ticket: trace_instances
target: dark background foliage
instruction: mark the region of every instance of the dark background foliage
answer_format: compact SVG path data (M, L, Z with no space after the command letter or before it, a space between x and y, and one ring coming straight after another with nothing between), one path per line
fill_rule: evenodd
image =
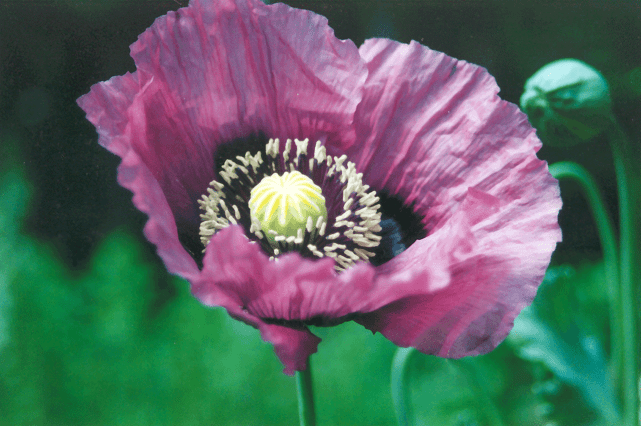
M9 424L114 424L122 407L126 424L278 424L296 422L293 384L279 372L279 363L253 331L233 324L222 311L206 311L186 293L186 284L170 277L140 232L147 218L131 205L131 194L116 184L117 158L99 146L95 130L74 102L94 84L135 69L128 47L158 16L187 5L187 0L38 0L2 0L0 8L0 172L22 169L16 197L4 186L2 190L4 217L18 223L24 219L17 212L30 200L22 231L3 231L3 260L15 261L16 270L1 270L14 286L14 354L0 361L21 359L23 363L0 369L0 414L13 413ZM358 46L367 37L382 36L405 42L415 40L451 56L484 66L497 80L503 98L517 104L526 79L548 62L567 57L580 59L599 69L610 83L616 113L632 139L641 141L641 7L636 0L372 1L349 0L291 1L287 4L326 15L338 38L351 38ZM498 400L507 424L518 424L519 416L547 416L550 404L580 405L579 391L556 384L550 370L525 363L504 345L489 358L478 359L478 381L439 362L421 358L414 363L418 378L413 381L425 418L443 416L454 424L497 424L477 395L487 393ZM323 344L318 364L326 375L318 381L328 413L349 413L356 404L364 407L350 418L324 414L325 424L354 424L360 416L366 424L391 424L393 417L386 385L394 346L351 325L340 328L327 345ZM554 264L601 258L597 235L585 202L574 184L562 183L564 206L560 219L565 238L554 256ZM611 157L605 143L598 140L567 151L544 146L539 155L550 162L569 159L584 165L598 180L612 215L616 218L616 191ZM577 409L581 424L594 420L594 409ZM9 255L9 238L24 249ZM204 391L204 401L183 401L177 394L197 398ZM176 406L166 407L155 417L148 414L177 399ZM49 408L38 407L38 391ZM602 323L594 327L600 334L608 327ZM329 389L347 389L335 396ZM37 414L20 417L19 410ZM284 423L278 413L289 413ZM593 307L600 304L597 290ZM108 271L100 264L116 265ZM434 395L434 385L444 390Z

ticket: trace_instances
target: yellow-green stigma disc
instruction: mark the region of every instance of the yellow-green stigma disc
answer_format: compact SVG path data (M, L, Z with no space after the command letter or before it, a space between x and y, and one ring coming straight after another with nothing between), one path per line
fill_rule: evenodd
M257 220L263 232L271 243L274 243L276 236L293 237L299 237L299 229L304 232L309 219L315 224L322 215L323 221L327 219L325 199L321 192L321 188L315 184L310 178L297 171L286 172L281 175L275 174L263 178L251 191L249 203L252 220Z

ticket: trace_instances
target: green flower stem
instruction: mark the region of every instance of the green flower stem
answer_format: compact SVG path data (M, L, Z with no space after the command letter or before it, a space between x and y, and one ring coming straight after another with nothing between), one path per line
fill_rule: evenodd
M621 310L621 301L619 287L619 272L617 243L613 225L595 181L585 168L573 162L558 162L549 167L550 172L555 178L560 179L568 178L574 180L581 185L592 211L599 236L604 258L606 281L609 289L611 344L611 356L613 375L617 381L621 380L623 372L622 351L624 337L623 332ZM614 385L619 387L620 382Z
M623 391L623 417L625 426L638 426L639 407L638 382L638 372L639 352L637 331L638 327L638 281L637 270L640 259L639 234L638 224L639 216L639 192L641 185L638 173L638 162L635 170L634 152L624 132L616 121L613 121L609 136L613 155L618 187L620 223L620 292L623 340L621 356L622 357L623 373L621 383Z
M411 406L408 402L408 387L406 378L410 356L416 351L413 347L407 348L398 348L393 359L391 373L391 392L397 420L399 426L410 426L410 419L412 415L411 410Z
M491 426L505 426L502 419L499 409L491 396L490 391L486 385L486 379L482 377L482 373L480 372L475 360L469 359L455 359L457 360L447 359L446 361L451 369L456 370L463 374L468 383L470 388L475 392L475 400L478 405L479 410L485 413L486 418Z
M313 387L311 371L311 356L307 362L307 369L303 371L296 371L296 380L298 401L299 417L300 426L316 426L316 420L313 395Z

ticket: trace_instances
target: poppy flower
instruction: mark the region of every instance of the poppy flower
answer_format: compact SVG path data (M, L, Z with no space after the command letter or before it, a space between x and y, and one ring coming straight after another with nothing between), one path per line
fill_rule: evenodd
M541 145L525 115L514 105L499 99L496 82L483 68L457 60L414 42L405 44L386 39L369 39L359 49L349 40L337 40L325 17L281 4L266 5L257 0L192 0L189 6L157 19L130 48L137 70L95 85L77 101L99 133L99 143L122 159L117 181L132 192L135 206L150 217L143 232L156 247L168 270L189 280L193 294L205 305L224 307L232 317L258 328L263 339L273 344L287 374L306 369L308 356L316 351L320 339L310 332L308 325L329 326L352 320L400 345L447 358L487 353L506 337L518 312L533 299L561 233L556 218L561 205L558 184L535 154Z

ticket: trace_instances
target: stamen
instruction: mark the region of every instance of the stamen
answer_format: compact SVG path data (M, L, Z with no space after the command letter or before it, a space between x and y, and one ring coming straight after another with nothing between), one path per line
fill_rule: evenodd
M303 141L296 139L294 141L296 145L296 148L297 152L295 160L294 159L296 167L300 166L299 161L300 161L300 157L304 155L306 156L307 154L307 148L309 140L309 139L305 138L307 139L301 140Z
M275 139L270 139L266 147L266 154L272 157L272 158L276 158L278 156L279 150L279 139L277 138Z
M358 256L353 252L350 250L346 249L344 252L348 257L355 261L358 260L359 260L359 256Z
M370 252L360 248L355 248L354 251L360 258L364 260L368 260L369 258L374 256L374 253Z
M336 221L339 222L343 220L348 218L351 214L352 212L348 210L341 214L341 215L336 217Z
M317 141L315 148L314 157L319 164L326 160L326 150L324 146L322 146L321 142Z
M314 255L320 257L324 257L324 254L318 250L316 246L312 244L308 244L307 247Z
M284 152L283 153L283 158L286 163L287 163L289 159L289 155L291 150L291 146L292 142L291 139L287 139Z

